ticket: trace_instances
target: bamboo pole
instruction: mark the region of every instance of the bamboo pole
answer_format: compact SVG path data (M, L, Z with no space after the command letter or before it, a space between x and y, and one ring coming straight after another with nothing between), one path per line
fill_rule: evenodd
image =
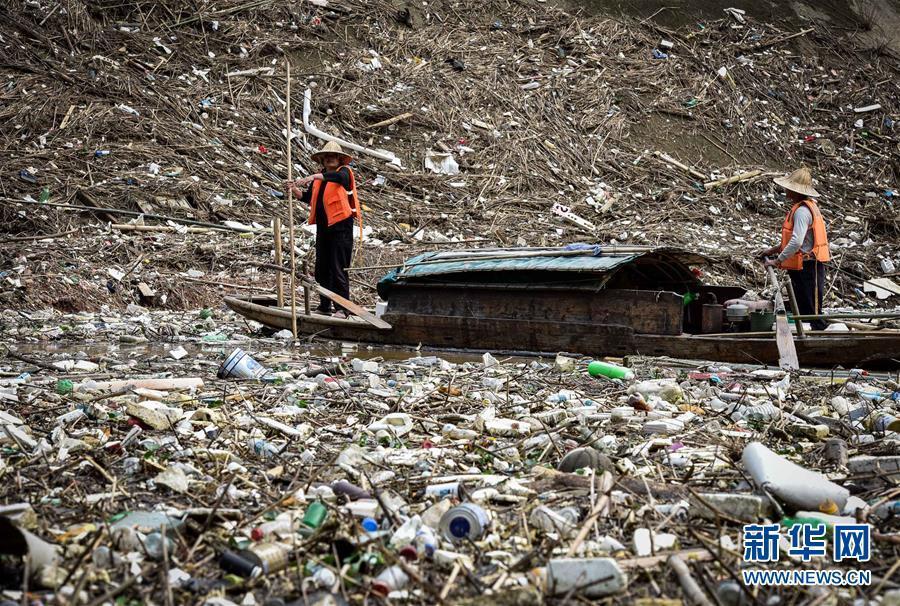
M790 317L795 319L806 320L824 319L824 320L847 319L900 319L900 312L895 312L885 311L887 312L869 313L843 312L812 314L802 314Z
M706 180L708 176L701 172L679 161L665 153L658 151L656 151L652 154L661 160L682 170L688 173L692 176L700 180L701 182Z
M311 312L310 309L310 302L311 292L308 284L304 282L303 288L304 296L303 302L304 304L304 311L305 315L309 316ZM302 271L304 275L308 275L308 261L305 257L302 263Z
M273 227L274 234L275 258L275 263L280 266L283 264L282 253L281 226L280 217L275 217ZM280 272L276 272L276 281L277 304L280 309L284 306L283 276Z
M297 339L296 287L295 231L293 213L293 202L292 187L288 187L288 212L290 259L290 267L291 325L293 338ZM291 86L290 63L287 59L286 64L286 138L287 148L286 157L288 182L292 181L292 158L291 153L292 149L291 138L291 97L290 90Z
M704 183L704 189L708 191L714 188L725 185L739 182L751 179L761 175L763 171L759 170L753 170L729 177Z

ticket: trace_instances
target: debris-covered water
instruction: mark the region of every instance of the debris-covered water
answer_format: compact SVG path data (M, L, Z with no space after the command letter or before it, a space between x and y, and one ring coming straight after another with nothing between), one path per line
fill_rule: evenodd
M36 603L317 604L382 600L436 603L610 600L646 604L684 598L729 604L828 599L844 604L897 595L900 530L897 377L851 371L838 376L708 364L694 367L673 360L629 359L624 380L590 375L586 358L563 355L548 359L423 352L296 344L262 335L257 326L218 309L177 315L134 308L123 314L30 314L27 322L8 322L15 312L4 312L0 369L0 473L2 477L2 590L6 599ZM868 575L863 586L786 588L744 582L742 573L758 569L812 571L822 568ZM256 373L260 379L218 378L219 369L238 347L250 356L235 372ZM759 562L765 550L778 546L778 562ZM834 549L849 550L839 563Z

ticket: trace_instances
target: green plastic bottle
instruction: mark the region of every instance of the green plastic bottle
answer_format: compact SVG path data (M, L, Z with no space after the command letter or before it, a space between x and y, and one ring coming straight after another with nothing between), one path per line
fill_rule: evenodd
M588 367L588 371L591 376L604 376L608 378L630 380L634 378L634 373L630 369L613 364L595 360L591 362Z
M67 379L62 379L57 381L56 392L60 395L66 395L72 393L74 386L72 381Z
M326 506L315 500L308 508L302 520L303 525L310 529L315 529L319 528L326 518L328 511Z
M831 531L834 527L824 520L812 517L784 517L779 524L786 529L798 524L808 524L816 528L820 526L825 526L827 530Z

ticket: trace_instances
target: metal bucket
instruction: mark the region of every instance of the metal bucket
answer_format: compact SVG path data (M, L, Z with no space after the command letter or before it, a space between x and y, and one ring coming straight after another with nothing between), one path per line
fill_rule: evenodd
M490 519L485 511L480 507L471 503L464 503L447 511L442 517L439 524L441 535L446 539L454 543L461 543L467 540L478 540L490 524Z
M217 374L218 378L222 379L230 377L250 379L259 379L269 371L248 354L238 347L226 359L220 367Z
M762 332L771 331L775 320L775 313L768 311L755 311L750 314L751 331L756 332Z
M701 332L704 334L722 333L723 319L723 306L719 304L704 304L702 308L701 325Z

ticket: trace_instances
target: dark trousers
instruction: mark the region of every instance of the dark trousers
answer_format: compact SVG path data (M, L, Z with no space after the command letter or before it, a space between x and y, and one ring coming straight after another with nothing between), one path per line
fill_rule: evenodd
M824 264L816 260L803 261L803 268L799 270L789 270L788 272L797 301L798 310L801 315L818 314L822 313L822 304L825 286L825 279L826 273ZM824 330L828 324L823 320L814 320L809 322L814 330Z
M325 288L345 298L350 299L349 277L345 268L349 267L351 262L353 242L352 222L351 229L342 229L324 228L320 224L316 237L316 252L315 275L316 282ZM328 313L332 312L332 301L320 295L320 303L318 308L320 312Z

